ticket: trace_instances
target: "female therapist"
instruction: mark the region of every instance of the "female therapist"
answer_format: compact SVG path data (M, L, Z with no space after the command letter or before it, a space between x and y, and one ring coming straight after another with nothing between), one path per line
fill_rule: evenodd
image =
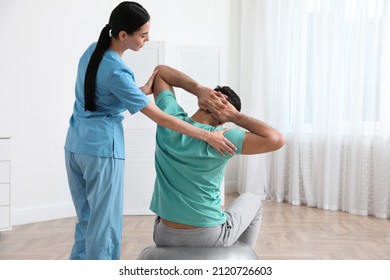
M124 138L122 122L123 118L122 112L127 110L132 114L140 111L156 123L184 134L206 141L221 153L226 152L232 154L235 148L223 135L223 131L211 133L192 126L176 118L162 112L155 104L150 102L146 95L151 93L155 72L143 87L137 87L133 72L126 66L121 57L126 50L139 51L149 39L150 17L148 13L140 4L133 2L122 2L112 11L108 24L102 29L98 42L91 44L80 58L75 89L75 101L65 144L65 160L69 185L78 220L75 229L75 239L69 259L119 259L121 248L124 175ZM224 104L212 105L216 97L211 90L197 85L194 94L203 100L200 105L209 110L215 110Z

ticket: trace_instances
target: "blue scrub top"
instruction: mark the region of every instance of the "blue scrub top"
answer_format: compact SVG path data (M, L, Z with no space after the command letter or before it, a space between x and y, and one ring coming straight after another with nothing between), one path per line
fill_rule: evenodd
M122 113L127 110L132 114L136 113L150 103L149 99L139 88L136 84L134 75L131 69L128 68L117 52L110 49L106 51L99 66L96 78L96 112L84 111L84 82L86 70L91 56L97 44L93 43L80 58L75 89L75 101L72 115L70 119L64 150L71 152L84 155L103 157L112 157L120 159L125 159L124 135L122 121L124 117Z

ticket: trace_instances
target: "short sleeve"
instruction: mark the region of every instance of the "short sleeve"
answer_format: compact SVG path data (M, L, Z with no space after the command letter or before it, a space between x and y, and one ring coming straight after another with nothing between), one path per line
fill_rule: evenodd
M242 149L243 143L245 136L246 131L239 129L231 129L224 133L224 134L227 139L235 145L237 149L236 154L240 154L242 153Z
M114 71L110 79L109 83L109 89L121 102L128 111L133 114L141 110L150 103L149 99L139 88L136 84L133 73L127 69L120 69Z
M168 90L165 90L158 94L158 95L155 101L157 106L164 112L173 116L179 117L183 117L187 116L187 114L184 110L177 102L176 98L174 94Z

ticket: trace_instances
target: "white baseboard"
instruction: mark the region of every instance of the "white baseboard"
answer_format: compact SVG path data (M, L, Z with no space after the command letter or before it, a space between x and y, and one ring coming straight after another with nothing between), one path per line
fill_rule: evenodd
M11 219L11 223L13 226L26 224L45 221L58 219L72 217L76 216L73 204L71 202L69 203L54 205L50 205L43 207L35 208L15 209L11 209L12 214ZM225 194L234 193L238 191L238 185L237 181L231 181L229 182L225 182ZM138 213L141 215L151 214L149 213Z
M229 182L225 182L225 194L234 193L241 193L238 189L238 181L231 181ZM260 196L261 200L266 200L267 198L267 196L265 192L264 191L260 191L260 193L255 193Z
M77 216L76 215L73 204L71 203L65 203L67 204L56 205L52 205L44 207L35 208L17 209L11 210L11 222L12 226L32 223L65 218Z

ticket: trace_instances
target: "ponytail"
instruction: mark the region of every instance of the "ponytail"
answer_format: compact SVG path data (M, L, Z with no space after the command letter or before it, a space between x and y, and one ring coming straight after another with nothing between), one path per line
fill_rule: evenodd
M96 77L97 71L100 63L106 50L110 47L110 26L107 24L102 30L98 41L95 49L90 59L86 72L84 86L85 111L96 111L95 97Z

